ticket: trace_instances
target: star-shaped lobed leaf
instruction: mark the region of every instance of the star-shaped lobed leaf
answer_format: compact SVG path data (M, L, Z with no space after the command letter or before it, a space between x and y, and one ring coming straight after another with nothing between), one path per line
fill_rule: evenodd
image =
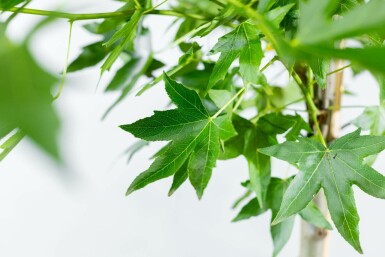
M279 211L273 223L276 224L290 217L305 208L321 188L323 188L327 201L332 220L340 233L358 252L362 252L359 240L359 231L358 227L359 219L355 203L352 187L353 183L370 195L380 198L385 198L385 177L363 162L363 158L371 155L376 154L385 149L385 137L377 136L360 136L360 129L338 139L327 148L316 141L312 139L304 138L300 138L298 142L286 142L259 150L261 153L278 158L298 166L301 172L296 175L285 194Z
M210 89L219 81L224 79L231 65L237 57L239 57L240 67L240 73L242 74L242 78L247 82L257 83L258 77L259 66L263 57L263 52L261 46L261 42L259 38L259 33L256 26L247 22L243 22L239 26L229 33L220 38L211 51L213 54L221 52L221 54L215 66L209 80L208 89Z
M128 189L127 194L139 189L155 181L174 175L177 177L172 186L171 193L186 179L186 171L191 183L196 190L198 197L201 198L211 176L212 170L216 163L216 160L220 150L220 139L227 139L235 135L236 133L227 115L211 116L203 104L197 93L172 80L164 73L164 79L167 92L172 102L179 108L165 111L156 111L153 116L138 121L132 124L120 126L121 128L129 132L139 138L149 141L171 141L156 157L149 169L140 174L132 183Z

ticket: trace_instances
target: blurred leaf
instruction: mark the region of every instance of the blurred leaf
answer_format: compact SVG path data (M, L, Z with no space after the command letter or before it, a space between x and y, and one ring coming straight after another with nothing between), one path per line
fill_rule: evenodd
M22 131L18 131L8 139L2 144L0 145L0 149L2 149L2 151L0 153L0 161L2 161L17 145L24 137L25 135Z
M9 9L17 5L26 1L27 0L0 0L0 8L5 9Z
M141 140L140 140L130 146L124 153L128 155L127 162L128 164L134 156L136 154L143 148L146 146L150 145L149 144L147 141Z
M81 54L68 66L67 71L68 72L73 72L81 70L85 68L91 67L94 66L103 60L108 54L110 50L104 46L103 45L103 41L93 43L84 47L83 48Z
M170 76L180 77L189 72L195 70L199 63L201 59L201 47L195 42L194 42L189 50L179 58L178 63L179 64L170 69L167 73ZM163 77L164 76L160 75L151 82L146 84L142 88L137 94L137 96L139 96L149 89L156 85L157 84L161 81Z
M332 21L332 14L338 4L338 0L327 0L325 1L311 0L306 2L302 0L300 7L301 16L297 38L300 43L306 45L312 44L313 45L332 42L336 40L376 32L382 33L385 32L384 26L385 22L385 17L383 14L383 10L385 10L385 1L381 0L373 0L359 6L357 6L344 14L343 18ZM313 32L317 30L317 34ZM319 10L316 12L313 10Z
M309 205L299 213L302 218L303 219L312 224L320 228L329 229L327 230L332 230L332 227L325 217L322 213L314 203L313 201L308 204Z
M44 71L34 60L30 54L26 45L17 46L11 43L5 36L4 32L4 28L0 23L0 29L1 33L0 40L0 76L1 80L0 89L0 123L5 124L9 128L18 128L29 137L55 158L59 157L57 142L58 131L59 127L59 121L52 105L52 98L50 91L56 80L53 76Z
M140 63L138 58L134 57L131 58L131 59L118 70L112 80L106 88L106 91L110 91L119 90L130 84L134 77L135 72L138 68L140 69L139 65Z
M285 180L273 177L270 182L267 192L268 197L266 199L265 208L261 207L257 198L253 198L245 205L242 208L238 214L233 220L233 222L239 221L251 218L262 214L269 210L273 211L271 220L274 220L280 208L283 196L292 178ZM271 225L270 230L274 245L274 249L273 256L277 256L288 241L291 235L294 223L294 217L292 217L279 224L275 225ZM323 227L331 228L330 225L314 203L312 203L301 212L300 215L307 218L313 224L319 225ZM310 214L315 216L309 216Z
M109 39L104 45L104 46L108 48L113 46L117 44L113 49L102 66L101 69L101 74L110 69L121 53L122 51L130 45L132 45L135 38L137 29L142 16L143 15L142 10L136 10L134 14L133 14L128 22Z
M352 121L353 124L358 127L363 129L364 130L369 130L371 135L381 136L385 135L385 106L383 103L382 105L374 107L367 107L362 114Z

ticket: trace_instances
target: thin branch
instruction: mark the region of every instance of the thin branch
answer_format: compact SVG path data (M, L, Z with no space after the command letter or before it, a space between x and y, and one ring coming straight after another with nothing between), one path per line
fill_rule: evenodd
M329 76L338 72L343 71L343 70L352 66L352 64L349 64L347 65L332 71L328 73L327 72L327 76Z
M244 87L238 91L226 104L211 117L211 119L214 119L220 115L234 100L241 94L245 91L245 87Z
M318 112L318 108L315 105L310 92L301 79L298 74L294 71L293 70L292 75L292 76L300 88L305 98L308 108L308 112L310 117L314 123L317 132L317 136L320 142L326 147L326 142L321 131L317 116Z
M51 17L60 18L66 19L74 21L83 20L106 19L117 19L128 18L132 16L135 10L118 11L113 12L97 13L81 13L77 14L64 12L53 11L33 9L27 8L20 8L14 7L6 10L1 8L0 7L0 11L6 12L19 13L34 15ZM151 10L144 13L151 15L161 15L181 17L187 17L200 20L207 20L207 18L203 16L198 15L186 14L171 10Z
M274 56L265 66L260 69L260 72L263 72L264 71L277 60L278 60L278 56Z
M53 98L53 100L55 100L59 98L63 89L65 81L67 74L68 65L69 61L69 56L71 47L72 33L73 26L73 22L72 20L68 23L70 24L69 29L69 34L67 46L67 51L65 60L65 64L64 69L59 87L59 89L57 93Z

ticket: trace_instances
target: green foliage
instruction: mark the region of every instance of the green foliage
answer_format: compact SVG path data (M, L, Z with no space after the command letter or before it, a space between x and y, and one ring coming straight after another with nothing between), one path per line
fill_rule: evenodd
M385 28L384 0L340 0L177 0L168 5L162 2L157 7L149 0L121 1L121 8L113 12L93 14L77 14L29 9L21 9L14 6L29 2L17 0L0 1L0 10L13 12L0 27L0 161L25 137L29 137L54 157L59 157L56 141L59 125L51 95L56 79L35 62L27 46L33 31L22 44L16 45L7 39L4 28L15 16L28 13L66 19L73 22L80 20L98 20L83 25L84 29L99 39L83 47L80 53L65 70L75 72L95 66L101 69L101 75L117 70L105 87L105 93L117 92L119 96L106 112L104 117L137 88L137 96L146 97L143 93L164 82L166 91L175 108L156 112L151 116L120 127L141 140L126 151L129 159L144 146L153 141L166 141L166 145L153 156L154 162L133 181L127 190L129 194L158 180L173 176L172 184L169 192L170 196L188 180L201 199L218 160L227 160L242 156L248 165L248 171L240 171L248 177L245 194L235 203L236 207L249 198L248 203L243 206L234 221L244 220L271 211L272 215L271 233L274 245L273 256L277 256L289 239L293 227L295 215L320 228L331 229L330 225L313 201L313 197L323 188L331 217L338 231L357 251L362 252L359 240L358 219L352 188L353 183L371 196L385 198L385 178L370 167L376 155L385 148L384 91ZM352 121L354 125L368 131L369 136L360 136L359 130L331 142L322 136L320 123L330 122L331 110L322 106L319 91L330 86L328 77L335 74L332 63L340 59L347 60L354 70L370 71L380 83L380 105L367 107L361 115ZM165 60L160 51L154 52L152 45L159 43L151 38L151 30L146 25L151 14L172 17L175 34L163 39L179 58L175 63ZM292 164L299 170L295 176L288 178L284 171L272 178L272 156ZM272 78L265 75L266 70L278 62L291 78L284 86L277 86ZM290 107L296 103L306 108L304 116Z
M6 9L10 9L10 8L15 6L21 3L25 2L25 0L0 0L0 8Z
M271 178L267 192L269 197L264 204L264 207L261 206L257 198L253 198L246 204L242 208L238 214L233 220L233 222L239 221L251 218L262 214L269 210L272 212L272 220L274 220L279 210L283 196L292 179ZM289 239L294 225L294 217L291 217L278 224L271 225L270 230L274 246L273 257L277 256ZM302 218L320 228L332 229L331 226L322 213L315 205L312 201L299 213ZM251 187L250 180L243 184L251 191Z
M277 224L282 221L297 213L307 206L317 192L323 188L328 204L329 209L332 219L338 230L341 234L358 252L362 252L359 240L358 224L359 219L355 204L353 192L351 185L355 184L367 193L375 197L381 198L385 198L385 177L367 165L363 163L363 158L371 155L376 154L385 149L385 137L373 136L360 136L360 129L354 132L344 136L337 140L327 148L314 140L300 137L299 142L286 142L280 145L273 146L258 150L263 153L281 159L299 167L300 172L294 179L288 188L283 200L279 211L272 224Z
M0 139L11 133L13 129L19 128L22 132L18 132L7 140L1 147L3 149L1 160L21 139L23 134L27 135L46 151L56 158L59 157L57 142L57 138L59 126L59 122L52 104L52 98L50 91L57 80L45 71L34 61L27 48L26 42L19 46L12 43L5 36L5 27L0 23L0 76L1 80L0 87L0 122L2 125L0 129Z
M191 183L196 190L199 198L201 198L211 176L212 170L215 165L220 149L219 139L225 140L231 137L236 133L227 116L210 115L206 108L202 103L197 93L172 80L164 73L164 78L166 86L166 90L170 98L178 108L172 110L155 112L153 116L138 121L132 124L120 126L121 128L131 133L139 138L150 141L171 140L172 142L166 146L166 150L161 155L157 156L150 168L138 176L130 186L126 194L128 194L145 186L150 183L169 176L176 175L171 191L174 191L182 179L180 177L185 177L184 170L185 168ZM189 162L182 170L181 168L187 160Z

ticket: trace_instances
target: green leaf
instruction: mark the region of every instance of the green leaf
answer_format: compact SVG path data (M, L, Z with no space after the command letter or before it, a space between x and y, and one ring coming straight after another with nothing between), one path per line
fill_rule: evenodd
M173 179L172 185L169 191L168 196L172 196L177 189L188 179L188 161L186 161L175 173Z
M182 76L187 72L189 72L195 69L198 65L201 59L201 50L200 52L201 47L195 42L194 42L189 50L179 58L178 63L179 64L170 69L167 73L171 76L176 76L174 77ZM139 96L149 89L156 85L157 84L161 81L162 81L163 76L161 75L156 78L151 82L146 84L142 88L137 94L137 96Z
M221 154L220 158L225 159L234 158L242 154L244 155L248 163L249 175L251 186L256 195L260 205L263 207L267 190L270 180L271 166L269 157L257 151L258 148L262 148L273 145L278 143L276 137L278 135L287 132L286 137L289 140L294 140L299 136L301 131L305 130L306 131L312 131L300 115L293 116L289 115L283 115L279 113L271 113L261 117L255 125L249 121L238 116L233 116L233 122L238 135L225 142L224 153Z
M21 131L17 131L16 133L9 138L1 145L0 144L0 149L2 149L2 151L0 153L0 161L2 161L17 145L24 137L26 135Z
M172 80L164 73L166 89L168 95L177 108L172 110L155 112L153 116L138 121L132 124L120 126L121 128L142 139L150 141L172 141L157 156L150 168L139 175L130 186L127 192L129 194L157 180L176 174L185 162L188 161L187 170L190 181L196 190L198 197L201 198L208 183L220 149L220 143L219 141L222 136L227 137L233 126L226 121L227 115L216 116L218 115L211 116L206 109L197 93Z
M273 257L277 256L286 244L290 237L293 229L294 221L294 217L292 217L278 224L272 224L270 229L273 241L274 246ZM272 211L272 220L274 220L279 210L282 200L284 194L287 189L288 185L288 181L276 178L272 178L269 187L269 206Z
M242 208L238 214L232 221L235 222L248 219L252 217L258 216L263 213L267 211L266 209L260 207L259 202L257 198L253 198L245 205Z
M259 0L258 8L258 12L262 13L266 12L275 4L276 0L261 0L260 2Z
M380 106L370 107L365 108L364 112L362 114L352 121L353 124L358 127L364 130L369 130L371 135L373 135L380 136L385 135L385 105L381 104Z
M147 58L143 58L139 59L139 63L132 64L135 66L135 72L132 74L126 74L122 70L120 76L119 74L119 79L115 79L117 84L120 89L121 87L121 93L117 100L109 107L103 116L104 119L110 112L115 107L122 101L126 98L126 97L132 90L138 82L141 77L145 74L152 71L150 71L151 66L155 60L152 54L150 54ZM128 81L124 82L121 78L126 77ZM140 67L141 68L137 71L136 67ZM121 69L125 69L128 67L121 68ZM128 77L125 76L127 75Z
M327 79L327 75L330 70L330 61L329 59L316 57L317 58L311 58L308 62L312 70L317 83L322 89L325 89L326 87Z
M383 33L384 29L385 17L382 15L385 8L385 2L381 0L373 0L352 9L351 11L344 13L343 18L332 21L332 15L337 6L339 1L333 0L323 1L311 0L306 2L302 1L300 5L300 18L299 31L296 39L302 44L307 45L313 45L326 43L345 38L358 36L364 34L375 33L373 32ZM317 34L313 32L317 30ZM313 10L319 10L316 12Z
M136 154L143 148L149 144L148 142L143 140L140 140L130 146L124 153L128 155L127 162L128 164L134 156Z
M268 196L265 203L264 208L261 207L257 198L252 199L244 206L242 208L238 214L233 220L233 222L244 220L253 217L258 216L264 213L269 210L273 211L272 212L272 220L274 219L278 211L281 204L282 198L287 188L289 181L278 178L272 178L268 187L267 194ZM294 223L294 217L293 217L279 224L271 225L270 231L273 241L274 247L273 256L277 256L289 239L291 235Z
M94 66L103 60L108 54L110 49L109 49L104 46L103 45L103 41L101 41L86 46L84 47L80 55L68 66L67 71L68 72L73 72L81 70L85 68L91 67Z
M106 88L106 91L112 91L121 89L131 84L131 85L134 83L130 83L133 81L135 72L136 71L138 70L140 62L138 58L132 57L131 59L118 70L113 78L109 84Z
M25 2L25 0L0 0L0 8L5 9L9 9L21 3Z
M367 47L363 48L346 48L341 50L337 49L318 48L314 51L317 51L317 54L336 58L350 60L352 64L354 64L365 68L375 73L375 74L379 73L381 74L385 72L385 67L382 61L385 57L385 47Z
M308 222L320 228L329 229L327 230L332 230L332 227L323 214L314 203L312 200L303 210L299 213L302 218L303 219Z
M59 156L57 141L59 126L59 121L52 105L52 98L50 91L57 80L41 68L35 61L30 54L25 44L18 46L13 45L5 36L0 23L0 29L1 33L0 40L0 76L1 80L0 89L0 124L5 124L8 129L5 129L2 134L10 128L18 128L46 151L56 158L60 157Z
M129 21L119 30L104 44L107 48L111 47L116 44L117 45L111 52L104 63L101 68L101 73L104 73L104 71L109 71L112 66L125 48L129 47L130 44L132 44L136 36L137 28L142 16L142 10L138 9L131 17Z
M280 24L289 12L295 5L293 2L292 4L288 4L284 6L280 6L270 11L266 14L266 18L274 25L275 25L278 29Z
M259 37L259 33L255 26L247 22L243 22L234 30L220 38L211 51L212 55L220 52L221 54L211 74L207 90L211 89L217 82L224 79L231 65L236 58L240 56L240 70L242 77L245 81L254 83L258 80L257 75L259 71L259 66L263 57L263 52L261 48L261 43Z
M340 233L358 252L362 252L359 240L358 224L359 220L355 204L353 192L351 187L353 183L370 195L380 198L385 198L385 177L377 172L369 166L363 163L363 158L381 152L385 147L385 137L375 136L360 136L360 129L336 140L328 149L313 139L303 138L299 138L299 142L285 142L281 144L258 150L262 153L278 158L298 166L301 172L297 174L293 181L290 185L285 195L279 212L274 222L276 224L297 213L306 207L321 187L324 190L332 220Z

